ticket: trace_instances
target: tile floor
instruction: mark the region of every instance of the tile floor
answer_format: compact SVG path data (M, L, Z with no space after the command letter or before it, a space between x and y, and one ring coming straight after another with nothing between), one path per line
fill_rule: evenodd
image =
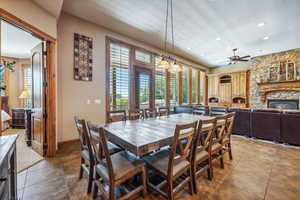
M221 169L217 163L215 163L214 177L213 181L208 181L205 175L198 179L198 194L192 196L184 189L175 199L200 200L280 200L300 200L300 149L299 149L252 140L247 138L233 137L233 152L234 160L230 161L226 155L225 169ZM80 159L79 155L79 144L73 144L71 145L66 145L60 150L55 158L49 158L23 172L18 175L18 195L20 199L27 200L62 200L66 199L83 200L93 199L86 194L87 181L83 179L79 181L78 176ZM146 200L164 199L150 193Z

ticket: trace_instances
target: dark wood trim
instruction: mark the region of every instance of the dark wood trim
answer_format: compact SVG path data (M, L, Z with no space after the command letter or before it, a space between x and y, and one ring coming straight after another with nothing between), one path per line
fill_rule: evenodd
M198 70L196 74L196 91L197 95L196 102L198 104L200 104L200 83L201 85L200 78L200 71Z
M13 24L25 30L30 32L34 35L44 40L50 41L51 42L55 42L56 40L55 38L35 27L26 22L10 13L5 10L1 8L0 9L0 18Z
M203 80L204 84L204 105L208 105L208 80L206 72L204 72L204 82Z
M47 76L48 86L45 92L48 94L46 102L46 107L47 115L46 124L47 144L48 148L47 151L46 156L54 156L56 153L56 78L55 59L55 55L56 39L46 33L24 21L10 13L1 8L0 9L0 18L12 24L17 26L22 29L41 39L46 42L46 48L48 52L46 56L46 60Z
M78 138L79 139L74 139L66 141L60 142L58 142L58 149L60 149L70 145L77 144L79 145L80 143L80 139Z
M192 99L193 83L193 79L192 68L189 68L188 75L188 82L187 86L188 94L188 103L191 104L192 104Z
M146 49L129 43L123 41L118 39L116 39L110 36L106 36L106 40L108 40L112 42L127 46L128 48L132 48L146 52L150 53L151 54L153 55L151 56L159 56L161 55L157 53ZM207 71L201 68L199 68L181 61L177 61L178 64L186 66L193 68L194 68L203 72L205 72ZM185 58L181 58L189 62L194 63L194 62L187 59ZM157 47L152 47L155 48ZM180 57L179 55L178 57ZM198 65L200 65L199 63Z

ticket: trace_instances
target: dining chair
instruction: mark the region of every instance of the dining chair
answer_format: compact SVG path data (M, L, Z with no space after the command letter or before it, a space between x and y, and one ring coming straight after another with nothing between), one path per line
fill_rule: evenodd
M126 121L127 117L126 119L126 111L124 110L121 110L117 111L108 111L108 123L110 123L120 121Z
M225 133L226 127L227 122L228 114L220 116L216 116L216 127L215 132L213 136L212 142L211 153L212 160L220 160L221 169L222 168L224 168L223 150L223 146L222 141Z
M90 193L92 189L92 185L94 169L95 161L94 163L93 155L90 143L89 138L87 134L87 128L85 120L79 118L78 116L74 117L75 123L79 134L81 151L81 159L80 168L79 179L80 179L84 176L82 175L87 175L88 177L88 186L87 193Z
M144 116L144 111L141 109L138 109L134 110L129 110L128 113L128 119L131 120L135 120L142 119Z
M117 153L110 154L108 146L108 142L103 127L94 125L89 122L88 124L89 132L93 135L98 135L98 143L95 141L92 142L93 148L95 152L97 163L95 166L94 187L93 196L94 200L97 196L99 190L104 197L111 200L120 199L129 199L133 197L142 192L143 196L145 197L147 193L146 180L146 170L144 164L142 160L135 157L127 151L121 151ZM135 177L140 174L142 179L142 184L129 192L128 189L122 191L128 191L126 195L121 196L117 196L116 189L117 186L121 186L123 183L131 178ZM100 148L96 145L99 144ZM102 158L102 154L105 156ZM103 150L103 152L100 151Z
M196 105L198 106L194 106L192 112L193 114L200 115L209 115L209 108L208 106L200 105Z
M211 155L212 137L216 127L216 118L212 118L214 119L204 120L199 120L198 126L197 129L197 135L196 139L194 143L192 157L192 172L193 180L194 192L197 193L197 183L196 179L206 170L208 175L208 177L211 181L212 177L212 170L213 170L212 166Z
M173 200L175 195L180 191L188 184L189 188L191 194L193 194L193 185L191 165L191 156L192 148L195 138L197 125L197 121L194 122L185 124L180 124L176 125L174 136L172 142L171 149L167 148L161 150L153 153L144 157L144 161L145 160L148 167L153 170L153 173L163 179L162 183L156 184L148 178L148 188L157 192L164 197L170 200ZM184 145L182 144L181 140L187 140L187 143ZM168 191L162 191L165 186Z
M170 108L166 106L162 107L159 107L158 110L158 115L161 116L168 116L170 113Z
M157 110L155 108L151 109L152 108L146 108L148 109L144 109L144 114L145 118L153 118L157 117Z
M230 160L234 159L233 158L232 154L231 141L231 137L234 123L235 117L235 112L230 112L232 113L227 114L227 117L225 129L222 140L223 151L223 155L224 154L228 152Z

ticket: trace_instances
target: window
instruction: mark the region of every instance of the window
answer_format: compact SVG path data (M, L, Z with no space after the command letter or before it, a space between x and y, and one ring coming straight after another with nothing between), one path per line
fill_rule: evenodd
M150 82L150 76L147 74L139 73L139 78L138 76L139 82L139 108L141 109L145 109L150 107L150 100L149 96L150 92L150 86L149 88Z
M189 68L187 67L183 67L182 76L182 102L183 104L187 104L188 102L188 84Z
M166 100L165 102L166 96L166 73L165 69L157 68L155 68L155 105L156 107L165 106L166 104ZM158 64L160 60L161 59L156 58L155 60L156 62L154 63Z
M204 102L204 92L205 78L205 73L201 71L200 72L200 95L199 93L200 97L200 102L198 103L203 104Z
M192 69L192 103L195 104L197 103L197 97L199 93L197 90L200 88L197 87L198 77L198 70L194 69Z
M25 66L27 67L23 67L23 84L24 84L23 86L24 90L30 91L29 92L31 95L32 93L32 68L29 66ZM28 108L30 108L32 105L32 99L30 98L26 99L25 98L24 106Z
M121 110L127 110L129 105L129 75L128 71L129 65L129 55L130 51L128 47L122 46L118 44L110 43L109 60L110 58L110 69L109 73L110 77L110 81L109 85L110 89L109 99L110 107L110 111Z
M135 53L135 58L138 62L139 61L146 63L150 63L151 61L151 55L148 53L146 53L142 51L136 50Z
M178 105L178 77L177 73L174 72L170 72L170 106L174 106Z

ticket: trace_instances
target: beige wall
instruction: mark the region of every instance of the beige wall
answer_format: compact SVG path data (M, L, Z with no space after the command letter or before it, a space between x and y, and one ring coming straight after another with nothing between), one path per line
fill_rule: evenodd
M58 22L58 91L58 111L58 141L65 141L78 138L78 134L75 127L73 117L77 115L93 122L97 123L101 123L105 122L105 37L110 36L123 41L154 51L159 52L159 50L151 48L144 44L112 32L97 25L85 21L67 14L63 13ZM93 82L74 81L73 77L73 34L75 33L82 34L93 38ZM101 104L95 104L96 99L101 99ZM92 104L86 104L89 99Z
M20 99L18 98L21 93L23 89L23 74L22 67L26 66L30 66L30 59L7 58L5 58L5 60L10 62L14 61L16 62L15 67L15 71L13 72L9 71L7 75L8 75L8 81L6 87L7 85L7 93L9 97L9 106L12 110L12 108L17 108L22 107L22 103Z
M35 27L36 27L42 31L56 38L57 33L56 18L38 6L30 0L0 0L0 7L5 10L23 20Z
M209 73L211 74L215 74L222 73L245 71L249 70L251 67L251 63L252 65L251 61L249 62L241 62L236 64L226 65L210 69Z

